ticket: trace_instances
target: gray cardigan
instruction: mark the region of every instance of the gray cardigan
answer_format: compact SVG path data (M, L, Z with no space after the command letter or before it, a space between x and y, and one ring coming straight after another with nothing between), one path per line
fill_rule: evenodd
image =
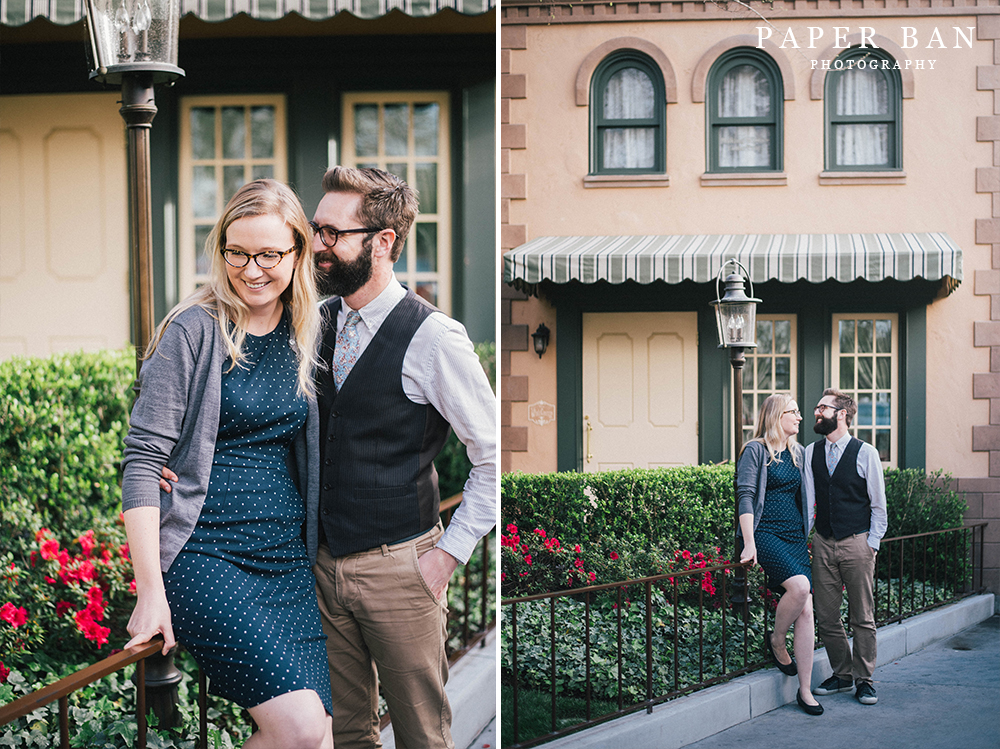
M160 508L160 569L166 572L193 531L206 498L219 428L223 370L228 367L227 353L218 321L205 309L195 306L180 313L165 330L154 354L143 364L140 376L141 393L133 408L123 457L122 511L150 505ZM316 537L316 529L309 526L318 522L318 459L319 416L315 398L310 397L306 426L295 439L289 469L306 501L307 538ZM170 494L159 489L160 472L165 464L179 476ZM309 548L310 560L315 561L316 548Z
M752 513L754 518L753 527L756 531L762 515L767 482L767 462L769 455L765 445L757 441L750 441L746 445L737 463L736 486L736 496L739 515ZM805 492L800 490L801 506L804 523L804 529L807 539L813 524L813 503L807 497ZM802 456L800 448L800 475L808 469ZM737 536L742 538L742 530L737 522Z

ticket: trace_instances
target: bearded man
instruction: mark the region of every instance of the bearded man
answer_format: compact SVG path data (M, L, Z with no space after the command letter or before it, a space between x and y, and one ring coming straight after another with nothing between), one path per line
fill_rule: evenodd
M852 396L828 387L814 410L814 432L826 436L805 448L802 486L811 505L815 501L816 516L812 547L812 563L815 617L818 632L827 652L834 674L812 690L815 695L827 695L854 690L856 699L863 705L876 705L877 697L872 681L877 654L874 608L874 572L876 555L887 527L886 501L882 464L877 450L871 445L851 436L849 429L857 412L857 406ZM846 588L854 641L853 653L842 623L840 612L843 592Z

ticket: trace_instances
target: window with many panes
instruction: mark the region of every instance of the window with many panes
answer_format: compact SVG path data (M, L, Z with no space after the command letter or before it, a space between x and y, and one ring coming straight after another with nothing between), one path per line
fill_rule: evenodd
M450 311L450 265L451 261L450 176L448 127L449 121L448 96L446 92L412 92L392 93L371 92L344 95L343 105L343 142L341 163L348 166L379 168L397 175L417 190L419 197L419 214L394 269L397 279L446 312Z
M245 182L264 177L285 181L288 177L285 144L285 104L282 95L260 96L208 96L186 97L181 100L181 145L179 182L180 190L179 220L180 234L178 244L181 297L208 279L210 261L205 252L205 242L229 199Z
M761 405L768 396L777 393L797 393L797 336L795 315L758 315L756 319L756 335L757 347L744 349L746 361L742 373L744 443L752 438L754 426Z
M875 446L884 464L896 466L898 438L897 424L898 384L898 316L893 314L859 315L839 314L833 316L832 344L832 380L838 388L854 397L857 403L858 411L850 430L854 436Z
M902 165L901 132L901 79L898 71L891 69L895 62L892 57L880 50L867 48L853 48L838 56L834 63L836 68L827 73L825 84L825 107L827 120L826 141L826 161L828 170L872 171L900 169Z
M657 66L645 55L634 50L624 50L607 57L597 68L592 79L591 98L591 174L665 173L665 118L666 104L663 77Z
M771 57L753 48L739 47L724 53L714 64L709 74L707 95L708 143L708 172L781 170L783 166L782 137L783 88L781 75L777 65Z

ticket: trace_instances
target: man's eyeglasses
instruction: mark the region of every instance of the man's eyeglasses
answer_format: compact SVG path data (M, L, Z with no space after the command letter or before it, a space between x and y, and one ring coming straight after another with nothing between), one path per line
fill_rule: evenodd
M310 221L309 225L316 234L318 234L323 244L328 248L332 248L336 245L340 235L346 234L361 233L371 234L383 231L383 229L373 228L359 228L342 230L326 225L321 226L314 221Z
M272 269L277 266L286 255L298 249L294 247L284 251L267 251L254 254L250 254L242 251L222 248L221 253L225 260L230 266L238 268L246 267L252 258L261 269Z
M822 415L826 409L831 409L835 414L837 410L842 410L827 404L819 404L815 407L814 412L818 412Z

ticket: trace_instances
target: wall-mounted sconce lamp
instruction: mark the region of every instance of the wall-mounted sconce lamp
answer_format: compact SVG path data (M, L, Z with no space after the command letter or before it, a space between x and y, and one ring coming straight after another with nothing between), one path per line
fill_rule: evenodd
M540 359L548 347L550 339L550 329L543 323L538 326L535 332L531 334L533 341L534 350L538 355Z

